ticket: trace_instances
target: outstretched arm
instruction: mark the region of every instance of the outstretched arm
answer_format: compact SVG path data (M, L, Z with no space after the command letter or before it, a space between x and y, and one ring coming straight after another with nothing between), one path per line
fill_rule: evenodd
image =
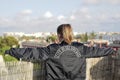
M11 48L10 50L6 50L5 53L6 54L8 54L18 59L19 61L21 59L25 61L31 61L38 60L47 59L49 54L49 47L44 47L40 48Z
M90 47L84 46L83 49L83 54L84 56L89 58L92 57L99 57L106 56L112 54L116 53L115 52L113 49L109 48L104 48L94 47Z

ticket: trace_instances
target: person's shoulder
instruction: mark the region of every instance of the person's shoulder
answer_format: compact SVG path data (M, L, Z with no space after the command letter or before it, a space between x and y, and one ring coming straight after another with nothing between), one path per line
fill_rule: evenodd
M81 46L85 44L78 42L72 42L72 45Z
M55 47L59 45L58 43L53 43L48 45L50 47Z

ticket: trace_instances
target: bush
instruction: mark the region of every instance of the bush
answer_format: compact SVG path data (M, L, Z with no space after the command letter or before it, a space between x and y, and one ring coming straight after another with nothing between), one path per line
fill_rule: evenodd
M19 61L17 59L9 55L4 56L5 51L10 49L11 47L15 45L18 46L18 41L13 37L9 36L7 37L0 37L0 55L2 55L4 59L4 61Z
M3 56L5 62L8 61L19 61L17 59L9 55L4 55L6 56Z

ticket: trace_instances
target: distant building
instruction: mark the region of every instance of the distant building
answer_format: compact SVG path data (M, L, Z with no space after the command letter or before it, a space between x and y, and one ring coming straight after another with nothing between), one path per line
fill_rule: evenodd
M44 47L48 45L47 43L36 42L26 41L25 42L21 42L21 43L20 47L23 48L29 48L40 47Z
M4 31L3 36L12 36L17 37L21 37L25 34L22 32L5 32Z
M120 48L120 40L117 40L113 41L113 43L109 44L108 47L116 48Z
M22 32L5 32L4 31L3 36L12 36L16 37L29 36L33 36L37 38L38 37L45 37L49 36L53 34L57 34L56 33L46 32L38 32L34 33L26 34Z

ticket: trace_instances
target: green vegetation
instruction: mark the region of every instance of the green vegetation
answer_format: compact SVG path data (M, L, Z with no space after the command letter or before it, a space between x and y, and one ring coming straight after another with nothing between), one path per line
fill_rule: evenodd
M81 42L87 42L88 40L88 34L86 32L85 34L81 34L80 36Z
M92 32L88 34L87 32L85 33L76 35L74 38L81 41L82 42L86 42L90 39L91 40L96 39L94 38L98 35L93 31Z
M5 51L10 49L10 48L19 46L18 43L17 39L11 36L6 36L8 37L0 37L0 55L3 55L4 60L7 61L17 61L17 59L9 55L4 56Z
M102 39L103 37L103 35L101 33L99 36L99 39Z
M9 55L6 55L2 57L5 59L3 60L8 61L19 61L17 59Z
M55 35L51 35L53 36L48 36L46 40L47 42L51 43L52 41L52 43L56 41L57 40L57 36Z
M89 39L95 39L96 35L97 36L93 30L89 35Z

